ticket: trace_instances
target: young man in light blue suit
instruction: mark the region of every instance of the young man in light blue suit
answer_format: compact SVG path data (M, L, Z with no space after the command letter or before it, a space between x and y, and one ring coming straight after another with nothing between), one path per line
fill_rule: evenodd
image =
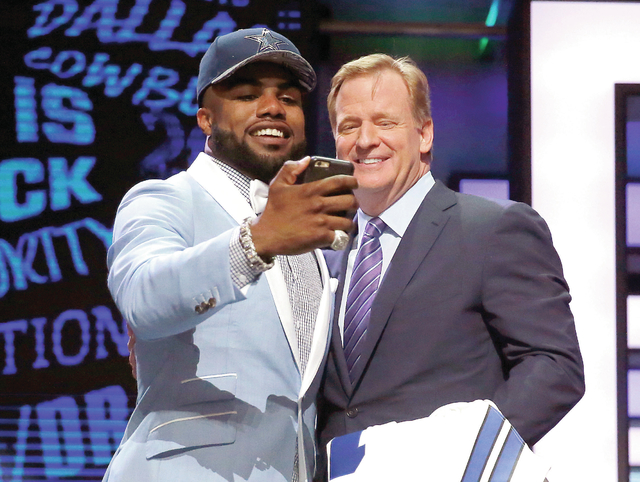
M105 481L273 481L310 480L315 469L315 400L329 340L332 284L319 247L338 246L353 222L333 213L357 208L352 194L331 195L356 188L355 178L346 175L298 186L294 183L309 161L284 162L304 155L305 141L302 96L316 86L315 72L287 38L266 29L246 29L217 38L201 60L198 81L198 124L208 137L207 147L187 170L164 181L146 181L134 187L123 199L115 219L113 244L108 253L110 291L136 337L138 400L122 441L105 475Z

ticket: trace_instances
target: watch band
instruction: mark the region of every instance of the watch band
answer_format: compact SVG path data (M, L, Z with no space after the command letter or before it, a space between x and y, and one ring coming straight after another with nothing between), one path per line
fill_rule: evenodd
M240 226L240 234L239 239L243 252L247 259L252 270L258 273L266 271L274 266L274 259L273 257L268 260L264 260L256 251L252 238L250 227L250 223L253 218L249 217L244 220Z

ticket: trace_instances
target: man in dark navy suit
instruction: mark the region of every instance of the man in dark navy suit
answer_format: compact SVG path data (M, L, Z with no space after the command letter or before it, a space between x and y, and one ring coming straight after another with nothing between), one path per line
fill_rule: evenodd
M358 233L346 255L329 257L330 270L340 275L331 344L320 405L319 435L324 445L332 438L387 422L412 420L429 416L435 409L450 403L483 399L493 401L529 445L535 443L564 417L584 394L583 366L571 311L569 290L547 224L529 205L495 200L455 193L431 176L430 165L434 132L426 77L411 60L373 54L344 65L334 78L327 103L338 157L353 162L359 187L355 192L360 208L357 215ZM376 261L363 270L361 264L374 257ZM358 250L367 244L369 252L362 256Z

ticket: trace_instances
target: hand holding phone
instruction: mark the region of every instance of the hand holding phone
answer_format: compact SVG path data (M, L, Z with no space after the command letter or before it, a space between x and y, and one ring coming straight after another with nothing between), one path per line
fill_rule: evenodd
M338 175L347 175L352 176L355 168L351 162L343 160L318 156L312 156L308 166L302 174L298 176L296 183L300 184L312 182ZM353 218L356 212L352 211L339 211L334 214L343 217ZM334 192L332 195L348 194L352 194L351 190Z
M353 165L351 162L338 159L316 156L312 156L308 166L302 174L298 176L297 183L299 184L312 182L336 175L353 175L354 169Z
M251 231L256 252L265 258L277 255L301 254L315 248L331 247L335 249L342 249L335 243L347 237L347 233L354 229L353 217L358 206L352 191L357 188L357 182L352 175L354 169L350 162L341 160L314 156L303 166L293 161L285 164L270 184L268 201L263 212L252 222Z

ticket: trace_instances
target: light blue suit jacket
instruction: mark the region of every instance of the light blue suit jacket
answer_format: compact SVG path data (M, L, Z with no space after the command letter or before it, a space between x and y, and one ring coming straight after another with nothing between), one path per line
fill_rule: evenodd
M247 217L253 215L253 210L231 182L206 154L200 154L189 169L164 181L144 181L133 188L120 203L114 227L114 242L108 253L109 285L114 300L136 335L138 399L124 437L108 469L105 480L130 482L235 481L234 475L250 481L290 481L298 439L301 480L310 479L314 466L315 399L328 345L332 296L337 280L330 280L321 252L316 253L324 286L309 359L303 379L300 374L295 330L284 278L278 263L256 281L239 291L230 278L229 243L233 230Z

